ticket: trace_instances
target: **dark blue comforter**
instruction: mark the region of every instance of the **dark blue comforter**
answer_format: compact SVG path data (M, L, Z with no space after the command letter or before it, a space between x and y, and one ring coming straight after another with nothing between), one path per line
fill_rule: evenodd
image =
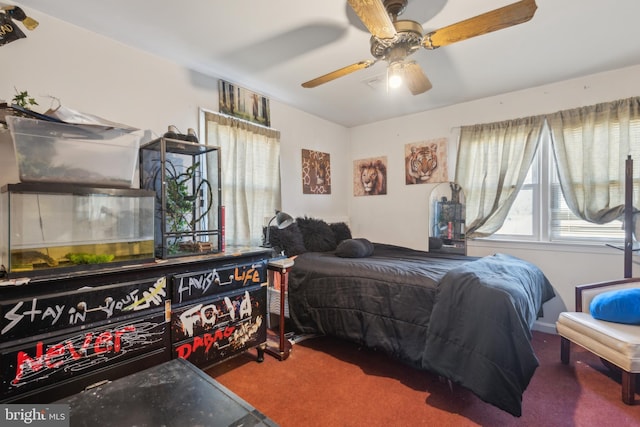
M304 333L321 333L348 339L369 347L380 349L417 368L430 370L468 388L482 399L520 417L522 395L539 363L530 344L531 327L541 310L543 303L554 296L551 286L540 270L532 264L514 257L500 254L479 259L454 255L438 255L391 245L376 244L373 256L365 258L340 258L331 253L306 253L297 257L289 278L289 306L291 321L297 330Z

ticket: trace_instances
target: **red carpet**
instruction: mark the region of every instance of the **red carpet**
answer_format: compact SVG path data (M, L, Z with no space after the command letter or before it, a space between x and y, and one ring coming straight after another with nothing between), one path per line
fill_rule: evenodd
M598 426L640 426L640 399L636 394L636 406L622 404L619 378L611 375L598 358L572 344L572 359L569 367L559 362L559 336L535 332L533 342L540 364L523 397L523 416L517 418L482 401L466 389L440 381L436 375L408 367L379 352L360 348L354 344L327 337L313 338L294 345L292 355L286 361L279 361L267 355L261 364L255 362L255 352L249 352L209 369L210 375L283 427L318 426Z

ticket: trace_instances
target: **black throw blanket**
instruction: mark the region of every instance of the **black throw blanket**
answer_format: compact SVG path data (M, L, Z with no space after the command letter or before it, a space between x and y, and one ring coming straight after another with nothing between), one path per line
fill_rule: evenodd
M531 328L544 302L552 298L554 293L546 277L535 266L517 258L502 254L498 254L465 264L448 272L438 284L438 289L423 355L423 366L471 390L482 399L516 416L521 416L522 395L539 364L531 344Z
M460 256L440 255L389 245L376 244L373 256L365 258L340 258L331 253L306 253L297 257L289 278L289 306L291 323L298 332L327 334L350 340L371 348L377 348L414 367L434 371L471 390L482 399L516 416L520 416L522 396L538 364L530 342L530 329L545 301L555 296L551 286L540 270L528 262L506 255L496 255L479 259Z

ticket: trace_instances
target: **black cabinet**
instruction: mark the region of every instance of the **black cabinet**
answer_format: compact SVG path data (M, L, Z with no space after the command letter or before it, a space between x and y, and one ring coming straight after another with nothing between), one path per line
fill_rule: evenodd
M0 353L0 361L2 368L2 391L3 399L28 394L36 394L42 388L50 390L60 383L66 383L71 379L93 373L97 370L107 369L121 362L141 356L166 347L166 325L163 312L116 323L62 335L55 335L34 341L28 342L4 349ZM105 372L105 380L114 377L117 373Z
M266 304L267 259L254 262L221 265L216 269L179 274L172 277L172 293L171 336L173 357L186 359L198 366L205 366L266 342Z
M213 364L253 347L263 347L266 340L266 298L267 262L270 252L264 249L245 249L211 255L183 257L137 265L114 267L70 274L32 278L29 283L18 286L3 286L0 298L0 342L1 402L23 402L46 403L77 392L94 383L118 378L175 358L184 358L201 367Z

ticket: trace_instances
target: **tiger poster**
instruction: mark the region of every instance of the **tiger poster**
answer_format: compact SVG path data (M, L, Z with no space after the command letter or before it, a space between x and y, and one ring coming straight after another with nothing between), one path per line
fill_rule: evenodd
M354 161L353 184L354 192L354 196L387 195L387 156L381 157L357 160Z
M407 185L418 184L448 182L447 161L447 148L448 142L446 138L441 138L435 140L413 143L405 145L405 173Z
M303 194L331 194L331 181L330 154L312 150L302 149L302 172Z

